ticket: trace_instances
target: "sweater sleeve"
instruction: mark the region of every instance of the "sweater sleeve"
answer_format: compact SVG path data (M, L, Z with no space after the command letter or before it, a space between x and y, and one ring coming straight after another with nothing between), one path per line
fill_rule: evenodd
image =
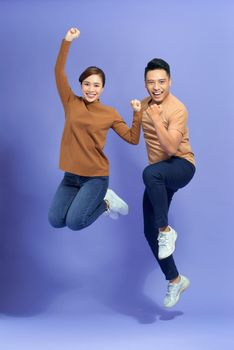
M184 135L186 131L187 121L187 114L188 114L186 109L182 109L174 112L172 116L169 119L169 123L168 130L175 130L179 131L182 135L182 136Z
M55 68L55 78L58 91L64 108L65 109L68 102L72 95L73 97L74 95L69 85L65 71L65 69L66 61L69 50L71 44L72 43L63 39L58 56L56 61Z
M117 114L115 115L115 119L112 125L112 129L123 139L127 142L131 144L135 144L135 145L139 143L141 127L141 123L142 113L140 112L134 112L133 117L132 125L130 129L116 110L115 112Z

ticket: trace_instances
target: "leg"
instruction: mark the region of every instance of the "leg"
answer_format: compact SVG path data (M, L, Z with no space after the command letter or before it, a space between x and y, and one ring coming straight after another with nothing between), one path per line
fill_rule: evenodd
M143 178L146 188L148 195L153 206L155 217L155 227L161 228L168 226L168 209L169 205L168 200L168 190L175 192L179 189L187 185L194 175L195 169L193 165L187 161L181 158L175 157L169 158L169 160L150 165L146 167L143 173Z
M145 189L143 200L143 204L144 226L144 230L145 236L152 251L159 264L161 269L165 276L167 280L171 280L177 278L179 274L178 272L172 255L162 260L158 260L158 251L157 228L155 227L154 210L148 195L148 193ZM171 201L172 195L170 192L170 196L169 201Z
M179 300L181 293L188 288L190 282L185 276L179 275L172 255L162 260L158 260L158 246L157 233L155 232L154 219L154 214L153 207L149 198L147 191L145 191L143 200L144 216L144 229L146 238L150 246L152 251L160 266L162 271L165 275L166 279L170 281L168 284L167 291L166 295L164 299L164 306L169 308L174 306ZM170 191L168 193L168 201L169 206L174 192Z
M183 159L177 157L173 157L168 160L153 164L146 168L143 173L143 177L148 195L154 209L155 219L155 228L159 229L159 233L158 237L159 243L159 258L163 259L171 255L175 249L175 242L177 238L177 234L175 230L168 226L168 211L170 198L169 194L172 193L172 195L180 188L185 186L190 181L193 176L195 168L191 163Z
M187 161L173 156L169 161L159 163L145 169L144 176L145 184L148 184L146 192L152 205L155 216L155 221L152 221L152 225L157 233L157 227L166 229L168 226L168 211L174 193L180 188L184 187L192 178L195 171L195 167ZM178 302L180 295L189 285L189 280L184 276L179 275L169 278L170 282L168 285L167 293L164 299L164 305L167 307L172 307ZM159 253L162 247L164 251L162 255L166 252L164 257L161 256L163 262L172 256L173 248L173 244L175 243L176 235L173 239L173 232L176 234L172 228L169 235L164 232L159 232L159 236L158 240L160 245ZM169 249L167 245L170 240ZM158 214L157 209L159 209Z
M59 186L54 196L49 210L48 217L50 223L53 227L57 228L61 228L66 226L66 219L67 213L73 201L79 190L79 185L78 187L76 180L75 182L76 175L65 173L64 177Z
M104 197L106 193L108 186L108 177L80 177L81 186L79 191L75 197L68 211L66 219L66 223L69 228L73 230L80 230L92 224L107 208L106 202L104 201Z

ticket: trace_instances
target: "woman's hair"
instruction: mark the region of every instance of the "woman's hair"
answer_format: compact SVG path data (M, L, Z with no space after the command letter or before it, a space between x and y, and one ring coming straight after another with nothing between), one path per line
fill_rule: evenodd
M105 75L103 71L99 68L95 66L91 66L87 68L86 68L81 74L79 78L79 82L82 84L83 81L91 75L95 74L100 76L102 81L102 85L104 88L105 84Z

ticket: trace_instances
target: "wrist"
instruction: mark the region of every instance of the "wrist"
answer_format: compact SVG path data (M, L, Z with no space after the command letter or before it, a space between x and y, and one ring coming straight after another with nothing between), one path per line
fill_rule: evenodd
M160 117L160 119L158 118L152 118L152 120L154 124L157 128L164 127L164 125Z
M73 39L69 37L68 38L66 35L65 40L71 42Z

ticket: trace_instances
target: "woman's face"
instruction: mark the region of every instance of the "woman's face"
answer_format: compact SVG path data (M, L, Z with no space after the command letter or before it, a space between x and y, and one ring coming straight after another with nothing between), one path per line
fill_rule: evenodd
M88 102L93 102L99 99L99 98L103 91L103 83L101 78L100 75L96 74L92 74L94 75L91 75L85 79L83 81L81 85L82 95L84 99Z

